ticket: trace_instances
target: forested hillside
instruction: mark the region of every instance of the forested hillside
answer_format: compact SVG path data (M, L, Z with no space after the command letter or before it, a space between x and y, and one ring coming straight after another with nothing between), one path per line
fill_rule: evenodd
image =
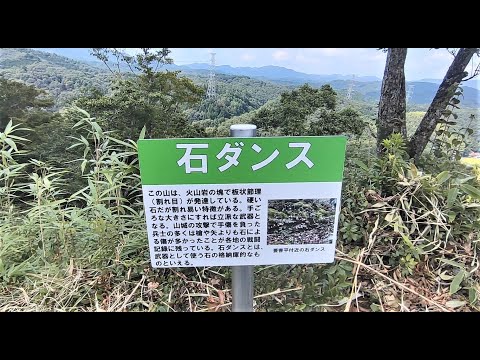
M197 120L208 119L219 120L226 119L246 113L257 109L268 101L280 96L281 93L293 88L268 82L257 80L242 76L233 76L218 74L216 76L217 85L216 89L217 97L214 99L205 99L199 105L187 111L191 120ZM206 90L207 76L192 75L188 75L193 82Z
M49 95L52 96L58 106L64 105L79 96L88 89L93 87L104 90L108 89L111 78L110 73L105 69L101 67L97 67L83 62L72 60L65 57L45 52L28 49L20 49L0 48L0 77L12 80L19 80L29 85L33 85L38 88L46 90Z
M54 109L76 102L84 103L90 98L108 94L111 90L110 85L114 75L99 61L83 62L46 52L25 48L1 48L0 53L0 78L18 80L46 91L45 95L50 96L54 102L50 104ZM313 79L309 84L315 88L324 85L328 77L309 77L304 74L277 67L267 67L264 78L281 77L286 78L275 82L242 76L217 73L216 78L217 98L211 99L204 97L198 102L182 109L188 121L200 121L199 125L204 126L210 131L224 133L229 124L251 120L266 103L278 101L282 93L299 87L304 79ZM338 103L340 107L350 106L358 111L367 121L377 116L381 82L366 77L360 81L335 80L329 82L338 95ZM476 148L479 126L470 119L472 114L478 119L478 104L480 97L478 90L464 86L461 109L457 110L456 128L460 129L470 127L474 130L471 147ZM417 113L426 111L438 84L430 82L415 82L414 90L407 107L407 112ZM178 76L186 76L206 92L208 72L203 65L193 66L175 66L166 64L159 68L187 69ZM239 69L238 71L259 76L262 68L254 72L249 68ZM349 102L344 98L348 87L353 87L352 98ZM223 67L225 72L235 73L235 68ZM119 65L122 70L128 70L124 63ZM417 116L413 115L408 117L416 120Z
M29 49L9 49L1 48L0 53L0 77L22 81L37 88L46 90L48 94L52 96L57 106L62 106L84 95L88 96L95 89L107 94L112 75L102 63L87 63L70 59L65 57L45 52ZM261 106L269 100L278 96L290 87L253 79L242 76L233 76L220 74L216 76L218 97L213 101L206 100L191 108L187 109L189 120L228 118L248 112ZM205 89L208 79L208 71L194 74L179 74L189 77L196 84Z
M349 87L353 89L352 98L359 102L377 104L380 95L381 82L372 77L365 77L359 81L349 80L337 80L338 76L310 76L282 68L270 67L275 70L272 74L259 79L262 70L266 74L274 70L260 68L255 72L251 69L242 71L242 68L219 67L216 77L218 97L215 102L205 101L188 110L188 116L191 120L228 118L245 113L257 108L286 90L290 90L307 83L316 88L329 83L336 92L344 95ZM7 79L16 79L46 90L55 100L58 105L62 105L93 88L107 91L111 74L102 63L93 61L87 62L74 60L50 53L29 49L9 49L1 48L0 53L0 75ZM408 82L407 85L414 85L409 104L417 110L426 110L439 85L432 80L431 82L422 81ZM193 66L164 65L162 69L169 68L193 80L198 85L206 89L208 78L208 71L205 66ZM477 109L480 105L480 91L470 86L464 86L462 106ZM234 75L235 72L255 76ZM128 70L123 64L121 69Z
M337 202L289 199L269 203L270 241L296 247L306 233L311 241L322 240L333 231L333 208L341 202L334 263L255 266L254 311L390 312L480 311L480 238L480 166L463 164L462 154L478 147L478 109L466 107L466 91L458 88L465 65L480 49L460 48L445 90L438 97L443 101L429 104L431 94L422 94L422 85L415 89L426 103L407 101L401 61L392 61L406 54L406 48L389 48L380 101L376 97L380 84L367 81L355 84L352 98L345 97L347 81L334 80L329 83L277 83L242 76L217 74L217 97L206 99L207 71L158 71L171 62L168 49L144 49L135 58L121 58L122 63L111 71L99 64L89 64L29 49L0 49L0 311L92 311L207 312L228 311L232 304L232 273L230 267L174 268L151 268L138 155L138 139L228 137L230 124L255 123L258 137L343 135L347 140L341 195ZM415 132L424 136L428 142L416 153L410 154ZM278 156L264 147L263 163ZM223 151L239 155L239 144L237 148L225 146ZM160 150L153 158L163 162L165 154ZM306 232L297 231L308 223ZM122 70L134 67L131 73Z

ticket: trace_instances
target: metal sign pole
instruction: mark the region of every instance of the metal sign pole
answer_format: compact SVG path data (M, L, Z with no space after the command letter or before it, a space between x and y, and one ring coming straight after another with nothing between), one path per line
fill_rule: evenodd
M253 287L254 277L253 272L254 266L232 266L232 289L233 293L232 308L232 312L253 312ZM256 137L256 125L248 124L239 124L230 126L230 137Z

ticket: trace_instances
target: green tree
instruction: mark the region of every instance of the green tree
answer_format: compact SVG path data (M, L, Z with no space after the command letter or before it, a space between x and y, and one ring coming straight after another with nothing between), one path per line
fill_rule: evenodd
M136 138L145 125L146 131L146 137L166 138L167 137L202 136L200 129L190 124L184 110L202 99L204 91L187 78L179 76L179 71L172 72L168 71L164 72L158 71L162 65L171 62L168 49L154 51L149 48L142 48L140 53L134 56L126 54L117 49L93 49L92 53L105 63L108 68L117 76L113 84L110 93L93 92L90 96L79 99L75 104L96 116L99 122L109 130L113 130L124 138ZM113 66L110 60L112 56L116 61ZM126 69L130 72L122 71Z
M480 69L479 65L467 79L468 74L465 70L474 55L480 55L480 48L461 48L456 51L450 51L454 58L428 109L414 133L407 143L408 153L411 158L418 159L425 149L436 127L442 120L448 106L458 107L459 100L453 97L460 94L457 91L459 84L478 75ZM391 48L383 51L388 52L380 100L377 125L377 149L380 154L382 150L382 142L393 133L400 133L407 141L405 105L405 79L404 68L407 52L407 48Z
M279 103L274 106L260 109L251 120L262 132L274 135L288 135L292 136L309 135L330 135L346 133L359 134L363 131L364 124L359 115L354 109L348 108L338 111L336 109L337 99L336 94L330 85L324 85L319 89L315 89L306 84L296 90L282 93Z
M382 86L378 112L377 129L377 154L383 153L383 140L387 138L394 132L400 133L406 141L407 140L406 123L406 103L405 80L404 66L407 54L407 48L390 48L388 51Z
M82 182L79 176L75 176L75 167L79 166L73 161L80 156L78 150L66 150L73 142L71 138L76 133L72 128L75 122L59 113L47 110L53 105L53 100L46 96L45 92L32 86L18 82L0 79L0 131L3 131L10 118L14 124L21 124L21 128L27 128L28 130L18 130L18 135L29 140L19 147L27 152L19 159L19 163L28 163L30 159L36 159L58 168L62 167L68 170L64 177L69 180L64 190L71 191Z
M475 54L480 55L480 48L461 48L457 51L452 53L454 58L427 111L420 124L410 140L408 148L409 155L414 158L418 158L424 150L431 136L440 120L442 115L450 104L451 99L456 95L457 89L461 82L467 80L468 73L465 69ZM472 78L479 74L479 67L469 76ZM453 106L458 108L459 99L455 99Z
M40 90L30 85L26 85L20 82L3 79L0 78L0 131L3 131L10 120L17 120L25 121L26 116L29 112L36 111L43 111L47 108L53 105L52 99L48 98L43 90Z

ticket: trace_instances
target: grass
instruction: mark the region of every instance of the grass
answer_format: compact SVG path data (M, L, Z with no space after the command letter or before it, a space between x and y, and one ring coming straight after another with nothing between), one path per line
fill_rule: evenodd
M140 188L135 142L115 139L101 129L87 113L76 110L77 124L84 134L77 144L85 155L78 161L79 171L83 173L84 187L72 194L63 194L63 171L37 161L19 163L16 159L21 158L21 139L15 137L15 127L10 126L0 138L0 191L0 311L161 312L222 312L231 310L231 269L226 267L152 269L149 263L148 244ZM393 146L391 156L378 160L371 156L368 164L347 161L335 263L329 264L255 266L255 311L404 312L451 311L479 311L480 278L479 267L479 221L480 193L473 171L459 167L448 171L421 172L401 158ZM379 191L379 183L391 193Z

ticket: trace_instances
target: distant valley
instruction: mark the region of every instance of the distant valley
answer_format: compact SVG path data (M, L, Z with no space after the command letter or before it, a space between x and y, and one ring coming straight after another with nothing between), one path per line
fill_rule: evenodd
M54 49L48 48L48 52L30 49L0 49L0 75L10 79L18 79L45 89L61 103L65 103L85 89L92 86L103 88L110 77L109 73L103 64L90 55L88 49L74 48ZM269 86L278 90L270 92L275 96L283 90L290 89L308 82L313 88L329 83L339 93L345 93L350 86L353 91L352 98L359 101L378 102L381 88L381 79L373 76L358 76L334 74L330 75L324 75L306 74L278 66L250 67L232 67L227 65L215 66L215 73L226 75L219 78L219 84L231 77L244 77L262 81ZM424 79L420 81L407 82L407 86L413 85L413 91L409 100L410 105L424 105L430 103L433 98L441 80L437 79ZM205 84L210 68L210 64L200 63L185 65L167 65L162 68L170 71L179 70L186 76L194 78L196 82ZM464 85L464 96L460 105L467 107L478 108L480 103L480 89ZM471 79L469 83L480 88L480 81ZM66 54L68 57L52 53ZM246 78L242 83L248 83Z

